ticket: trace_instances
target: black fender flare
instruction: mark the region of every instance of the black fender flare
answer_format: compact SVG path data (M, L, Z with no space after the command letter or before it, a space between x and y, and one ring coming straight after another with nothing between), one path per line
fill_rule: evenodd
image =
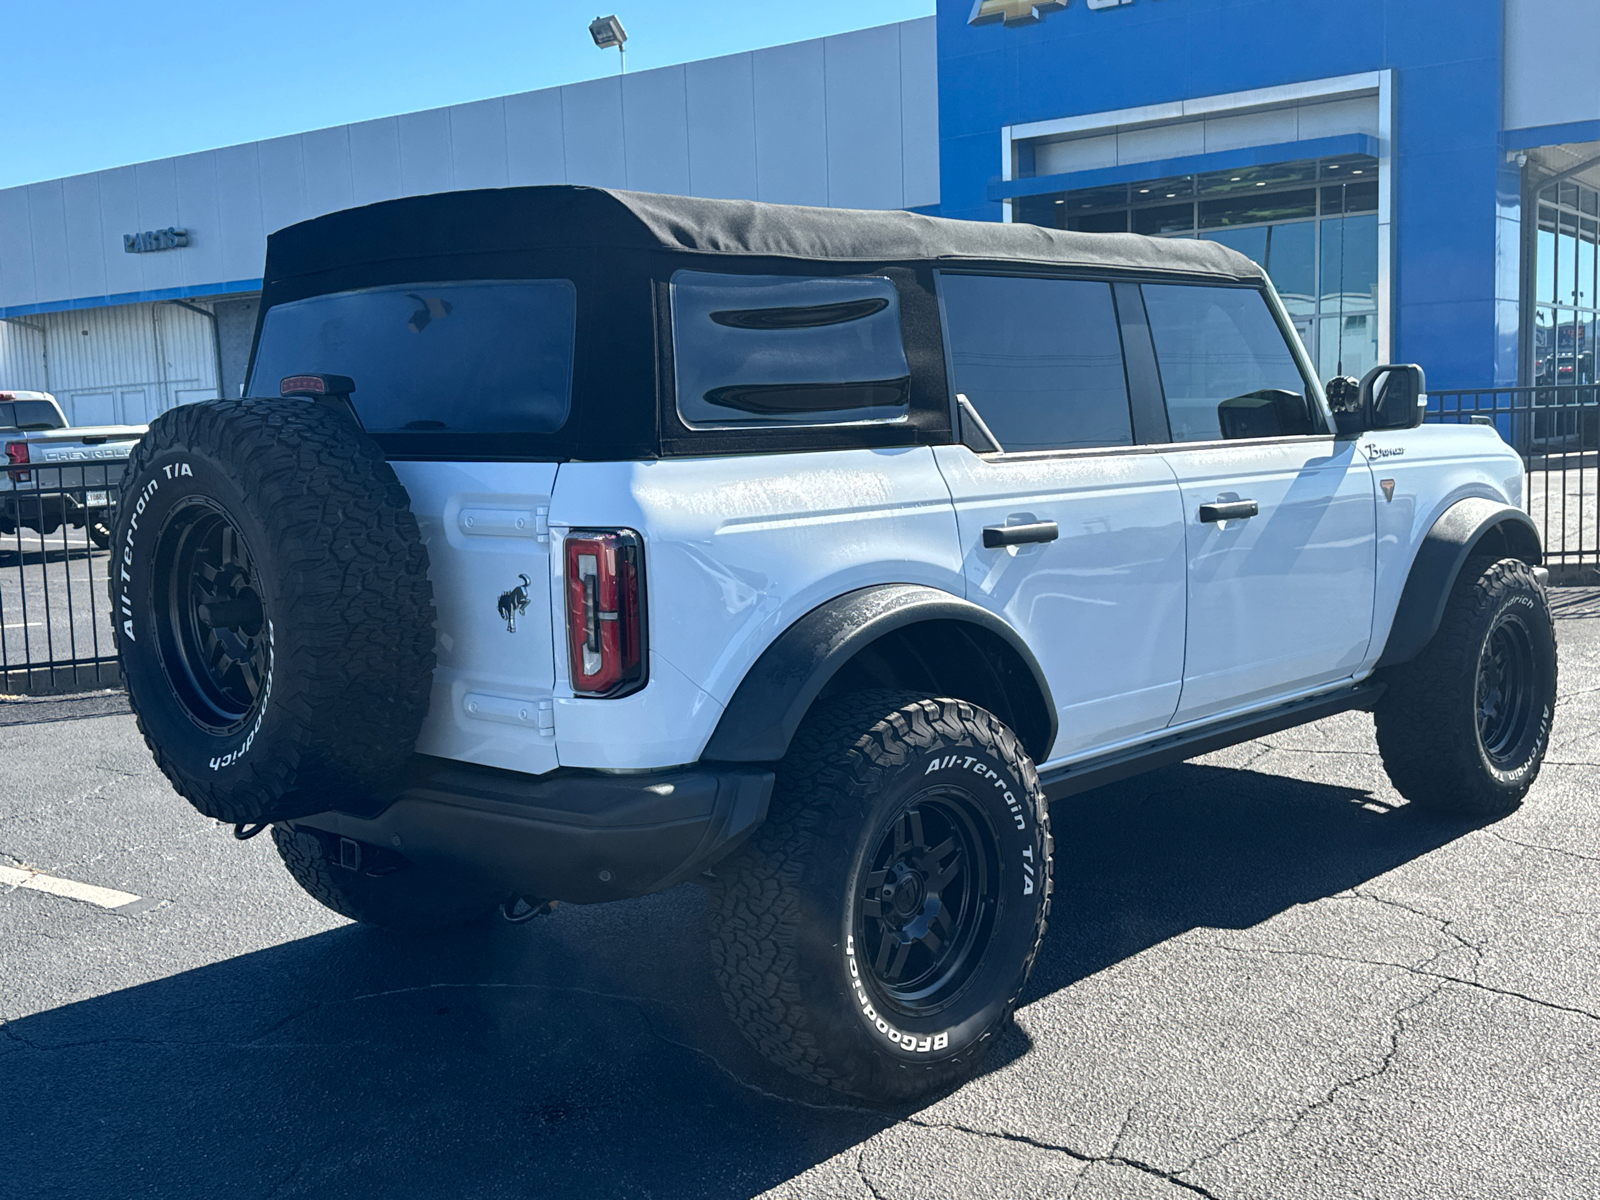
M1408 575L1378 668L1399 664L1414 658L1438 631L1450 596L1462 568L1487 537L1497 536L1508 555L1536 567L1544 561L1539 530L1530 516L1519 508L1484 498L1466 498L1455 503L1439 517L1421 543Z
M752 665L730 700L702 756L702 761L774 763L784 757L794 734L811 705L833 677L859 653L889 633L926 622L955 622L971 626L1003 641L1030 674L1047 718L1047 728L1029 737L1017 731L1031 755L1041 762L1055 740L1058 724L1055 706L1042 667L1017 631L995 614L969 601L928 586L893 584L873 586L846 593L807 612L776 638Z

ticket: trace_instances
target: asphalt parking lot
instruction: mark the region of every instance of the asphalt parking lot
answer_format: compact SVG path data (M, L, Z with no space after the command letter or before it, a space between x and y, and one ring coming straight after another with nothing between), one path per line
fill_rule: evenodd
M133 900L0 887L0 1161L18 1195L81 1197L936 1197L1592 1197L1600 1194L1600 592L1561 592L1562 693L1548 765L1522 811L1492 826L1436 820L1408 810L1383 778L1367 716L1349 713L1056 805L1057 896L1049 934L1014 1030L982 1078L916 1111L869 1111L768 1069L724 1022L701 930L705 899L696 888L445 937L407 940L354 926L320 908L289 881L267 837L241 844L179 800L157 773L118 695L0 703L0 864L124 893Z

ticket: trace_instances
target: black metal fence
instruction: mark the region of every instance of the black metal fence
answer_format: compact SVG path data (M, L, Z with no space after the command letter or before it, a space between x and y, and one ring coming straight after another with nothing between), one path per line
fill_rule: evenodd
M119 681L106 580L113 561L108 548L110 519L118 498L122 463L16 468L0 462L0 694L62 692L116 685ZM1525 465L1524 504L1541 528L1548 560L1557 582L1600 582L1600 527L1596 527L1600 490L1600 385L1577 384L1432 392L1428 421L1450 423L1474 422L1492 426L1521 454Z
M1477 423L1494 427L1524 460L1524 506L1541 529L1548 564L1557 580L1600 580L1600 531L1597 527L1597 468L1600 457L1600 384L1571 384L1430 392L1429 422Z
M16 468L0 462L0 694L67 692L116 685L120 680L112 634L108 588L110 519L117 501L123 466L122 462Z

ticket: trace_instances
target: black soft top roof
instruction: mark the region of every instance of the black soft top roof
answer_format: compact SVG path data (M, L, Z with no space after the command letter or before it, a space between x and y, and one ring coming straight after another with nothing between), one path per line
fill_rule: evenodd
M1212 276L1236 281L1261 281L1263 271L1246 257L1214 242L1055 231L1032 225L949 220L899 211L844 210L674 196L577 186L548 186L448 192L386 201L321 216L280 230L269 237L265 277L268 291L277 282L390 261L548 250L634 250L840 262L928 262L968 260Z

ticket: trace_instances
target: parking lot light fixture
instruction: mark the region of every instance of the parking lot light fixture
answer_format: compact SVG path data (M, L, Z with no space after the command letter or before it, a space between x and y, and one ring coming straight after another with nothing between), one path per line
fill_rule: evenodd
M596 46L602 49L616 47L619 51L619 61L621 65L621 72L625 74L625 43L628 36L619 19L614 15L596 18L589 26L589 31Z

